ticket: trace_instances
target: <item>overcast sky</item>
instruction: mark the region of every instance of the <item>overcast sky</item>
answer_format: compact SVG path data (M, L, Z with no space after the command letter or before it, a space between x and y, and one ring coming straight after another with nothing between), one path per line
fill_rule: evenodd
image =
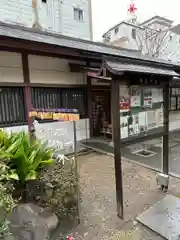
M93 28L94 41L100 41L102 34L108 30L109 28L123 20L127 20L128 13L127 11L130 0L92 0L92 6ZM166 17L180 23L180 0L133 0L137 8L138 21L142 21L154 15L159 15L163 17Z

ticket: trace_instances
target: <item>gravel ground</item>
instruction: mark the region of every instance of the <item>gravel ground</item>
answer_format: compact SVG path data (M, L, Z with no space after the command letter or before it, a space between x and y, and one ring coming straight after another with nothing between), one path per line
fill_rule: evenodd
M159 200L166 196L157 189L155 174L153 171L126 161L123 161L122 167L123 167L124 202L124 209L125 219L123 220L119 219L116 214L116 201L115 190L114 167L113 158L103 154L91 153L79 157L80 171L80 181L82 194L81 213L81 224L75 229L74 234L75 239L95 240L104 239L120 240L123 239L134 240L138 239L159 240L163 239L145 228L137 224L135 230L134 223L135 217L151 206ZM180 184L180 180L175 179L171 179L169 190L169 194L177 195L179 194Z

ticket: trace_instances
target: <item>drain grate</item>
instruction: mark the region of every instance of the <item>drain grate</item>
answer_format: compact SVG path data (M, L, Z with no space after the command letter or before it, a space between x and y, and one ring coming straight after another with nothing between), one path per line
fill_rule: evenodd
M157 153L149 150L142 149L134 152L131 153L133 154L144 157L150 157L156 154Z

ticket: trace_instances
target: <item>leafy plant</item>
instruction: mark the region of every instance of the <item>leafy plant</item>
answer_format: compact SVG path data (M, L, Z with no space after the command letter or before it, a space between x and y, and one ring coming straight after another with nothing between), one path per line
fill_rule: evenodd
M77 211L76 213L78 201L77 194L78 187L79 187L77 182L75 166L75 161L74 157L73 159L65 157L63 161L62 156L60 156L60 158L55 161L51 167L41 172L40 178L43 182L47 183L51 183L53 187L52 195L48 198L48 204L52 212L54 212L60 219L69 220L74 220L77 216Z
M0 133L0 159L8 165L9 169L9 178L16 180L18 180L23 184L28 180L32 180L37 179L40 170L47 165L52 164L53 160L53 149L47 148L47 143L43 143L39 140L30 141L29 135L23 132L7 134L7 133L1 130Z
M3 164L1 164L0 167L0 238L5 238L5 236L10 235L9 226L9 222L7 218L9 213L11 213L12 210L15 205L15 203L10 192L8 190L6 186L6 182L8 179L8 168Z
M9 213L11 212L12 208L14 205L14 201L11 194L9 194L5 186L1 183L0 184L0 208L1 216L0 220L2 220L1 218L5 216Z

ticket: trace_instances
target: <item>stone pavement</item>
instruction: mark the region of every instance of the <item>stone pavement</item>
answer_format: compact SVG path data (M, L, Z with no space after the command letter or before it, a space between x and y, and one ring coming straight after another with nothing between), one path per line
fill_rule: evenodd
M163 239L137 223L136 227L139 229L134 231L134 220L136 216L165 196L157 188L155 174L153 171L126 161L123 161L123 174L124 196L124 209L125 219L123 220L119 219L116 214L116 201L115 190L114 167L113 158L103 154L92 153L79 157L80 169L80 181L82 194L81 213L81 223L73 232L75 239L95 240L104 239L131 239L136 240L138 235L138 239L159 240ZM180 184L180 180L176 179L171 179L169 193L175 195L179 195Z
M158 169L160 172L162 168L162 138L158 138L160 139L154 139L140 143L136 144L133 144L123 148L121 150L122 157L147 166L153 169ZM180 131L173 131L175 132L170 132L169 137L169 170L172 175L178 175L180 178ZM102 138L94 139L88 140L86 143L90 148L99 149L99 150L107 153L112 155L113 153L113 146L108 143L110 142L106 139ZM141 150L144 149L152 151L156 154L152 156L145 157L132 153L138 150Z

